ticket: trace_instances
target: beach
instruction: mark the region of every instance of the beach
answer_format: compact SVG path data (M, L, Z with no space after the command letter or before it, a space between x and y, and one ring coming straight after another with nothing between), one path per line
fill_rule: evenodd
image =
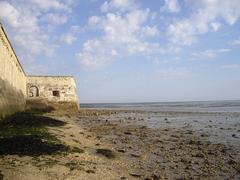
M214 112L194 111L190 112L182 111L162 111L146 110L135 108L135 110L129 108L83 108L77 113L73 114L69 112L49 112L41 115L41 117L47 117L49 121L44 120L47 131L55 138L48 138L43 137L42 143L46 142L50 139L55 145L50 151L44 147L40 152L33 148L31 154L21 150L13 151L5 152L1 151L0 162L0 170L4 179L110 179L153 179L240 179L240 113L228 111ZM1 147L5 146L6 141L0 141ZM39 116L35 119L40 122Z

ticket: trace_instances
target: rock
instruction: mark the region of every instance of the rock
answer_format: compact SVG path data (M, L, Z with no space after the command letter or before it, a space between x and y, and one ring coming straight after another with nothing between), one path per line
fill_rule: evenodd
M126 151L125 149L119 149L116 151L123 153L127 152Z
M123 133L127 135L132 135L132 133L128 131L127 131Z
M203 158L205 157L203 153L195 153L197 154L193 155L194 157Z
M231 158L228 162L229 165L237 164L235 163L237 162L232 159Z
M93 170L86 170L87 173L95 173L95 171Z
M126 176L122 176L120 179L124 180L128 178L124 177Z
M236 134L232 134L233 139L234 138L238 138Z
M142 155L137 154L133 154L132 152L131 156L134 157L138 158Z
M116 157L115 153L112 151L108 149L97 149L96 152L98 154L100 154L108 158L108 159L112 159Z
M142 175L140 173L136 172L132 173L128 173L132 176L135 177L142 177Z

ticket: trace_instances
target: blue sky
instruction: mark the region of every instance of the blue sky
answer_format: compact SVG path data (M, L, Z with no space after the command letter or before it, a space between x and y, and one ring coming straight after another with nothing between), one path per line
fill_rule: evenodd
M74 75L77 81L79 98L81 103L100 102L139 102L172 101L240 99L240 61L239 57L240 47L240 0L113 0L0 0L0 20L4 25L10 39L25 70L29 74Z

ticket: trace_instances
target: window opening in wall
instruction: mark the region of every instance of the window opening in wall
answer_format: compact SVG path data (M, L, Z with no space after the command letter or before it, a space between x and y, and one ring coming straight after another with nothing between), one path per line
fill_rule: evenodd
M53 91L53 96L58 97L60 97L60 92L58 91Z

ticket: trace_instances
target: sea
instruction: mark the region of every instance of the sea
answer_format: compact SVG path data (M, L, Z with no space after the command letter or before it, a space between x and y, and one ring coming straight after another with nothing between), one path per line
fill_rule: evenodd
M160 112L166 112L170 111L179 112L240 112L240 100L225 100L223 101L199 101L177 102L158 102L136 103L95 103L81 104L81 108L96 109L100 109L131 110L139 110L143 111Z

